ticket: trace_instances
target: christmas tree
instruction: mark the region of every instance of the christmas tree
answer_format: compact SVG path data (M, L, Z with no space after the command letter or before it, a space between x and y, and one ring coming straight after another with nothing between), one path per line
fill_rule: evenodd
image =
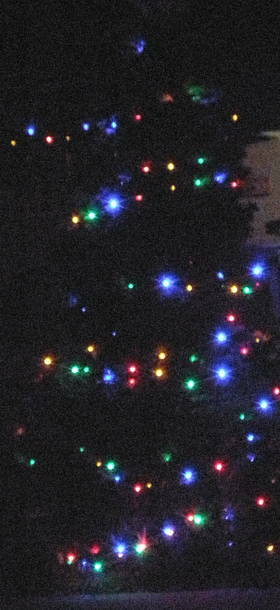
M55 116L49 124L27 118L8 130L2 154L8 195L17 204L4 210L10 238L2 261L5 303L9 300L3 344L5 387L3 410L6 477L4 481L6 526L2 557L6 563L4 578L11 583L13 573L21 573L19 590L88 590L157 589L251 582L257 565L264 578L277 576L278 519L277 490L278 485L277 402L279 396L276 341L268 291L269 267L264 260L251 261L243 252L252 213L238 202L247 184L241 161L244 147L254 136L244 111L235 108L231 96L217 83L183 73L174 80L163 71L157 44L135 33L118 44L118 54L126 57L117 94L99 88L99 100L71 120Z

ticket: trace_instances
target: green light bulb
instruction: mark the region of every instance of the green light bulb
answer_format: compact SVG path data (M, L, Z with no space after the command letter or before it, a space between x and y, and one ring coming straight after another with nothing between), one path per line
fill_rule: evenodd
M243 294L248 295L252 294L253 292L253 291L252 287L248 286L243 286L242 289Z
M72 371L70 372L74 375L77 375L80 371L80 367L77 365L73 365L70 370Z
M192 363L193 363L197 362L199 358L197 354L193 354L189 357L189 361Z
M135 286L135 284L131 282L129 282L127 286L129 290L132 290Z
M107 461L106 468L107 470L112 471L116 468L116 463L113 461L109 461L108 463Z
M165 463L169 463L172 459L172 454L170 453L164 453L163 456L162 456Z
M242 413L239 415L239 419L242 421L246 420L245 419L245 415L246 414Z
M83 366L83 372L86 374L90 372L90 367L89 366L85 366L84 368Z
M103 571L104 567L104 565L102 561L96 561L95 563L94 561L93 567L94 571L99 573Z
M190 378L185 381L185 387L189 390L191 391L195 389L196 388L197 382L195 379L191 378Z
M89 210L85 215L85 220L90 221L94 221L98 219L98 212L95 210Z
M85 451L85 447L80 447L79 449L80 453L84 453Z
M198 157L197 159L197 163L200 165L202 165L207 162L207 161L206 157Z
M34 466L36 464L36 460L32 458L29 460L29 465L32 466Z
M135 549L136 553L140 555L141 554L146 550L146 545L143 543L140 542L135 545Z
M202 525L204 521L204 517L200 514L195 514L194 517L194 523L197 525Z

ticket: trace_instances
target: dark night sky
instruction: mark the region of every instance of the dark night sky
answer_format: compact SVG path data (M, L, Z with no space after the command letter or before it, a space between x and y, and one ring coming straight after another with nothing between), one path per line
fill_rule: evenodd
M129 39L134 34L140 33L149 41L146 55L146 73L152 78L158 78L179 89L184 79L193 76L210 77L225 88L264 119L265 126L271 124L277 127L279 119L279 45L278 41L279 11L274 3L232 3L174 0L92 0L44 2L31 0L22 2L5 0L2 15L2 42L3 46L0 97L2 124L9 124L30 116L61 116L69 113L89 110L105 96L118 97L120 88L124 94L132 85L133 69Z

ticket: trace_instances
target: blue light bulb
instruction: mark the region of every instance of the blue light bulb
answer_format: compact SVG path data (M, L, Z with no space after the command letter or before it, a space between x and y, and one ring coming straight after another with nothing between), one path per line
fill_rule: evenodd
M34 136L36 130L34 125L31 125L27 127L26 132L29 136Z
M183 478L183 482L187 484L190 484L194 482L196 478L196 474L194 470L190 469L186 469L182 474Z
M104 371L103 378L104 383L108 384L112 384L116 380L116 376L114 372L110 369L106 368Z
M82 125L83 130L85 131L89 131L90 127L90 124L88 122L84 122Z
M220 382L225 382L229 379L230 373L229 369L225 366L222 365L218 367L215 372L217 381Z
M246 436L248 442L254 442L256 439L255 435L252 433L248 433Z
M216 335L215 338L217 343L222 344L226 343L228 338L227 334L223 331L219 331Z
M169 537L169 538L174 536L175 530L174 526L170 525L165 525L162 530L165 536Z
M213 180L214 178L214 182L215 182L218 184L223 184L226 180L228 176L228 172L218 171L214 174Z
M262 277L264 274L264 265L261 263L257 263L252 266L251 271L252 275L258 278Z
M258 402L260 408L264 411L268 410L270 406L270 402L265 398L263 398L259 400L259 404Z
M220 272L217 272L217 278L221 280L224 280L225 278L224 273L222 271L218 271Z

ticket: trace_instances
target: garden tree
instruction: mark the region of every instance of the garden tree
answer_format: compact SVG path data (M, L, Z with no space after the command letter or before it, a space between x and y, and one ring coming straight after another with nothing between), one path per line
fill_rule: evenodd
M56 106L40 122L22 117L14 137L7 127L6 147L1 151L7 196L14 201L3 216L8 235L2 265L7 334L2 345L5 398L3 410L6 469L4 513L10 524L4 548L22 574L22 589L37 560L37 587L43 572L48 589L50 564L61 579L78 578L78 588L89 575L89 587L110 589L151 586L156 573L157 588L163 587L171 567L178 574L176 584L184 584L186 564L191 584L203 581L216 582L212 566L228 565L223 574L225 583L240 560L249 565L252 547L260 564L264 553L273 553L277 545L275 521L279 510L272 494L277 485L277 367L265 367L267 345L271 346L270 303L266 285L269 270L262 261L251 264L242 251L249 232L251 210L241 208L238 199L247 182L241 168L244 147L254 135L222 87L186 71L186 66L177 66L175 79L166 60L165 43L121 28L121 34L114 40L114 23L99 54L103 70L106 66L106 48L113 62L96 88L93 104L89 90L82 103L69 102L69 112ZM203 566L207 554L212 563Z

